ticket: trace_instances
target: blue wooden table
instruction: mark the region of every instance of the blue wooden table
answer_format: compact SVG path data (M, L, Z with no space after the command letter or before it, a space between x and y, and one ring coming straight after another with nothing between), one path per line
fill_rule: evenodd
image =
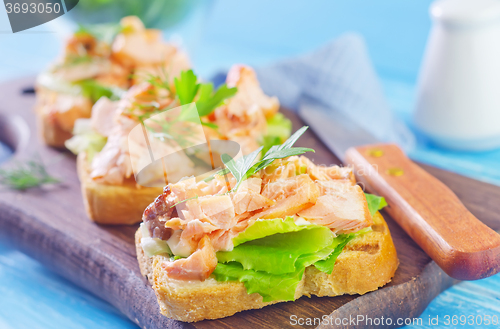
M430 0L412 1L385 0L371 1L351 0L319 1L280 0L271 2L260 0L234 2L225 0L208 2L206 6L195 11L191 20L169 32L182 36L185 46L191 54L196 70L206 77L225 69L234 63L245 63L257 66L309 51L346 31L357 31L365 37L371 57L382 82L386 96L392 108L404 120L409 121L413 103L416 79L430 24L427 12ZM111 306L70 283L0 240L0 328L135 328L134 324L125 318ZM463 282L449 289L437 297L421 316L422 326L416 323L406 328L500 328L500 324L484 325L486 317L500 321L500 274L490 278L473 282ZM11 35L5 11L0 8L0 81L35 74L59 54L63 38L73 26L63 17L29 31ZM427 141L424 136L418 136L419 143L411 158L485 181L500 185L500 150L482 153L453 152L436 147ZM469 325L471 315L476 320L483 318L483 325ZM0 147L0 159L3 153Z

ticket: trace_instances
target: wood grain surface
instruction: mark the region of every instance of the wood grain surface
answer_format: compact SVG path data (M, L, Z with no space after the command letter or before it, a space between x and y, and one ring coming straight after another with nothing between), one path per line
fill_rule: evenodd
M9 125L10 129L2 129L0 137L17 149L14 159L5 165L15 166L16 161L22 161L38 155L45 163L50 173L62 181L59 185L21 192L4 189L0 191L0 237L10 241L23 251L66 278L114 305L129 318L143 328L297 328L290 323L290 316L317 318L331 314L331 320L348 318L359 314L372 317L417 317L436 295L454 283L404 232L391 218L384 213L392 234L401 264L392 282L382 289L362 296L343 296L331 298L303 297L297 301L273 305L260 310L245 311L224 319L187 324L167 319L160 314L152 288L140 274L134 250L134 232L138 226L101 226L89 221L84 210L75 165L75 155L45 147L37 136L33 111L34 95L22 95L20 90L33 84L32 77L7 83L0 86L0 122ZM500 230L500 188L431 167L423 166L452 189L475 216L494 229ZM308 131L298 144L316 149L312 157L316 163L330 164L339 163L338 159L322 144L312 131ZM293 120L294 130L303 125L293 113L284 111Z
M386 210L392 217L433 260L451 277L462 280L474 280L484 278L500 272L500 235L481 222L473 215L467 209L454 193L445 185L410 160L396 144L377 144L353 148L349 149L346 153L346 163L353 166L358 181L362 183L368 191L385 197L389 205Z

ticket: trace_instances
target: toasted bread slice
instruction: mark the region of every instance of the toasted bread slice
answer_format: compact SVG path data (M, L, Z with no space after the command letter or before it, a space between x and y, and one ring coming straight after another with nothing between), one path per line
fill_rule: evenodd
M107 185L96 182L90 178L87 157L85 153L79 153L77 160L77 169L80 180L84 203L87 213L91 220L101 224L105 224L118 225L122 224L129 225L141 222L144 209L161 193L163 189L159 187L138 187L136 183L130 181L126 182L122 185Z
M37 122L38 130L44 142L48 145L57 148L65 148L65 141L69 139L73 136L72 133L64 130L60 127L52 122L47 114L42 112L37 111Z
M136 245L137 255L142 275L147 276L156 294L160 308L162 314L170 318L187 322L194 322L206 319L215 319L230 316L238 312L251 309L257 309L280 301L264 303L258 293L248 294L243 283L237 282L219 282L211 277L204 281L182 281L169 278L161 265L166 258L160 255L149 257L145 255L140 243L142 231L138 230L136 234ZM388 283L394 275L399 263L394 245L387 224L378 212L373 218L374 223L372 227L373 231L357 237L349 242L337 259L333 272L329 275L319 271L313 266L306 268L305 274L295 293L295 299L305 296L336 296L346 294L363 294L377 289Z
M35 106L35 111L37 116L38 128L45 143L50 146L57 147L64 147L64 142L73 136L72 131L76 120L80 118L89 118L91 114L92 104L92 100L80 95L75 95L63 94L43 87L37 86L37 102Z

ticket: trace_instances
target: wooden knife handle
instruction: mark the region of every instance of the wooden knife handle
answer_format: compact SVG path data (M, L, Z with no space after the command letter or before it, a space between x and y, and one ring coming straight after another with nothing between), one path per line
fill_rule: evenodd
M398 146L390 144L379 144L350 148L346 153L346 163L354 167L354 171L359 182L363 183L369 192L385 197L389 205L386 210L394 219L425 252L451 277L462 280L473 280L488 277L500 271L500 235L481 222L469 212L455 194L445 185L410 160Z

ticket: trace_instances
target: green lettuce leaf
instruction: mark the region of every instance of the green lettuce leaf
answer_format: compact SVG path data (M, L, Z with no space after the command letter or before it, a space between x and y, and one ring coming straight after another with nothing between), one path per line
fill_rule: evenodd
M87 152L87 160L90 162L93 158L95 154L101 151L107 142L107 138L101 135L91 128L90 119L77 119L73 131L74 136L69 139L65 142L65 146L73 153L77 155L82 152Z
M91 99L94 103L103 96L110 98L112 100L118 100L123 95L125 91L117 87L105 86L92 79L87 79L72 83L55 78L50 72L46 72L39 75L36 83L48 89L61 93L73 95L83 95L83 96Z
M85 97L90 98L95 104L102 96L107 97L113 100L117 100L120 98L122 91L117 88L110 87L102 85L96 81L92 79L84 80L74 83L81 87L81 94Z
M217 255L219 262L226 263L235 261L242 264L243 268L266 272L272 274L281 274L293 272L305 265L309 265L320 259L316 259L316 254L331 245L334 238L333 234L327 227L316 225L307 225L302 230L290 232L283 234L275 234L240 244L231 251L227 252L218 252ZM309 258L297 263L297 260L304 255L309 255ZM333 249L330 249L323 257L327 257Z
M371 194L365 193L365 194L367 201L369 210L372 216L374 216L377 211L382 209L386 206L388 205L385 199L385 198Z
M233 243L235 247L245 242L254 240L262 238L279 233L284 233L295 232L300 231L309 227L313 227L318 225L303 223L307 225L299 225L294 221L293 217L286 217L284 220L280 218L272 219L259 219L245 230L235 237L233 239Z
M82 152L87 152L87 160L91 161L96 153L99 153L103 148L108 139L95 132L91 132L83 134L74 136L65 142L65 146L74 154L78 154Z
M264 156L271 147L275 145L280 145L290 137L292 128L292 124L290 120L286 118L283 114L278 112L273 116L269 119L267 119L267 134L263 137L262 144L263 148L262 155Z
M305 220L295 223L292 217L281 219L258 220L233 239L234 249L229 252L217 252L219 262L214 272L217 281L236 281L243 282L249 294L256 292L263 296L264 301L283 300L293 300L297 286L302 278L305 268L312 265L324 272L331 273L336 259L346 244L355 237L357 233L345 235L334 236L328 228L306 222Z
M219 262L213 276L219 281L238 281L244 283L248 293L259 293L265 302L277 300L293 300L296 289L301 280L306 267L313 265L320 271L328 274L332 273L336 260L348 243L355 238L371 231L371 227L353 233L334 236L328 228L299 220L297 224L291 216L283 219L258 220L233 239L234 247L231 252L218 252L217 257ZM372 216L379 210L387 205L384 198L369 194L366 194L369 209Z
M274 115L271 118L267 119L267 136L274 136L279 137L282 143L290 137L292 129L292 122L281 113L279 112Z
M258 293L263 297L263 302L268 302L276 300L290 301L294 300L295 291L302 278L305 268L303 267L291 273L275 275L266 272L251 270L245 270L239 262L231 262L226 264L219 263L213 273L217 281L236 281L243 282L247 290L247 294Z
M263 137L262 146L263 146L262 153L262 158L271 148L272 147L276 145L280 145L282 142L282 141L278 136L274 136L266 135Z
M338 236L332 243L331 247L335 250L330 253L328 257L325 259L317 261L314 265L317 269L325 273L330 274L332 273L336 260L348 242L355 238L357 235L355 232L350 234L343 234Z

